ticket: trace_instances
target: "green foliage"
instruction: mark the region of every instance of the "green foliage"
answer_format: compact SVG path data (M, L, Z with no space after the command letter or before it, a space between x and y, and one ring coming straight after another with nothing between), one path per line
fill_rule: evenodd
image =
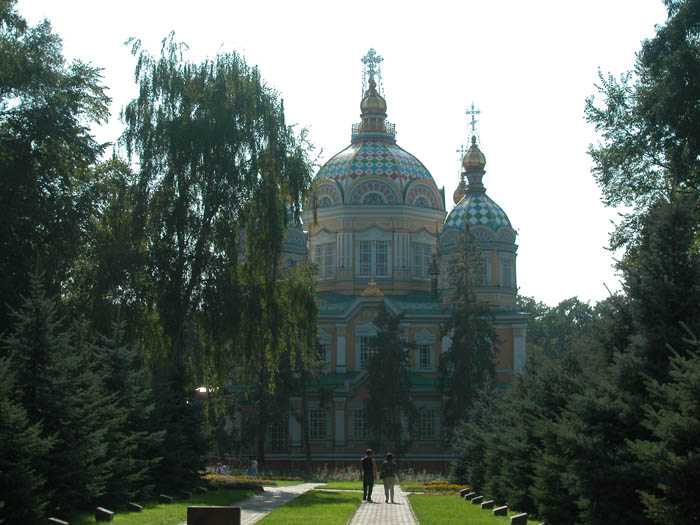
M109 99L100 81L100 70L79 61L67 64L63 56L60 38L53 33L47 20L31 28L14 9L15 0L1 0L0 5L0 174L0 247L0 274L4 276L0 288L3 299L0 309L0 327L9 327L9 309L19 307L21 294L29 294L29 274L36 269L37 261L46 273L50 293L56 293L69 277L77 249L83 239L83 226L94 211L88 191L91 167L104 149L90 135L88 125L107 120Z
M450 335L452 342L448 350L441 354L439 366L443 405L445 430L442 439L449 441L455 428L466 416L478 392L492 380L495 372L493 360L493 347L498 343L493 323L493 313L487 304L478 302L474 293L474 286L480 279L483 264L480 246L465 224L465 232L451 257L449 267L449 287L445 296L446 303L450 309L450 317L443 330Z
M595 316L593 307L575 297L561 301L557 306L552 308L532 298L519 296L518 305L524 311L529 313L527 351L528 355L542 352L552 357L560 356L573 351L584 351L591 343L591 330Z
M586 118L602 136L602 142L588 149L594 163L593 173L603 192L605 204L612 206L624 205L632 208L611 238L612 248L619 248L635 240L641 225L639 221L654 203L661 199L672 200L677 194L696 193L700 188L700 109L697 102L700 98L700 11L695 0L665 0L669 15L667 23L658 29L655 37L644 42L638 55L634 73L623 74L619 80L601 75L598 90L603 98L602 105L597 105L594 96L586 100Z
M412 400L409 372L409 350L414 346L401 337L400 326L404 316L391 314L382 301L374 322L379 332L371 338L370 345L371 358L364 364L368 374L368 385L369 397L366 408L367 424L373 448L380 450L387 445L391 446L394 454L400 457L409 446L411 433L415 431L417 410Z
M639 460L654 486L641 491L645 512L656 523L667 524L700 522L700 506L695 488L700 484L698 459L700 455L700 359L698 339L693 338L691 350L682 354L675 354L671 359L670 380L664 383L651 379L646 383L651 396L650 403L646 405L643 424L651 434L648 438L635 440L630 446L631 450Z
M672 203L659 202L650 209L640 232L638 246L621 264L625 279L625 290L630 300L630 313L637 333L630 348L641 360L642 367L638 372L663 380L668 368L669 346L680 349L689 329L692 333L700 333L700 256L694 248L699 228L695 210L696 200L680 197Z
M43 438L52 440L55 444L50 453L40 459L36 467L46 478L47 493L51 498L51 509L74 509L88 501L92 501L104 493L106 482L110 475L104 440L107 429L104 423L105 405L109 404L102 391L100 379L92 372L89 347L80 337L76 330L63 328L57 316L55 300L47 298L41 284L42 276L34 276L32 280L31 295L25 299L21 309L13 313L15 323L4 345L11 358L11 366L21 390L18 399L26 411L31 425L41 424Z
M49 453L55 440L42 436L42 427L40 423L31 423L23 406L15 399L17 384L7 359L0 359L0 439L0 498L4 504L0 506L0 523L30 523L39 522L49 502L48 498L44 490L45 478L37 468L42 457Z
M198 402L190 393L204 381L216 389L226 386L236 365L253 374L260 393L271 386L284 351L297 351L298 341L283 339L290 318L310 302L302 301L299 308L288 308L295 288L281 287L280 258L287 218L283 196L290 196L296 214L311 176L307 142L285 124L283 106L276 93L264 84L257 69L249 67L238 54L220 54L197 65L184 59L186 46L175 41L172 34L164 40L159 58L140 51L140 42L134 40L132 51L137 58L135 77L140 86L139 97L129 103L122 114L127 126L122 138L130 159L134 156L138 162L133 222L145 246L143 292L156 312L165 342L150 363L156 368L163 367L155 376L162 394L155 412L168 432L165 439L163 469L169 468L167 479L178 479L196 469L201 438L196 419ZM267 395L260 394L258 440L261 454L265 433Z
M100 376L104 391L103 396L108 396L110 403L105 424L110 428L106 436L107 454L111 461L111 476L105 488L105 502L109 509L132 500L138 495L151 494L156 480L151 478L151 472L163 458L155 455L164 438L165 430L152 429L150 419L154 409L154 402L146 370L140 362L137 349L124 344L125 323L118 323L113 326L111 337L103 337L95 347L96 371Z
M471 407L469 417L462 422L455 433L454 450L458 452L457 457L450 467L450 477L466 484L468 479L470 487L484 487L486 482L486 453L490 438L488 432L499 425L496 420L500 411L499 398L501 394L491 389L487 388L480 392Z

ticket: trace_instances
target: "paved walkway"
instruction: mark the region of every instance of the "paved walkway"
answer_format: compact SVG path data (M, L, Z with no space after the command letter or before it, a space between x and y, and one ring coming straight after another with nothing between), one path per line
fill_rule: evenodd
M363 491L351 491L357 493L360 505L348 525L418 525L406 496L399 485L395 485L395 503L385 503L383 483L375 483L372 495L373 502L367 502L361 501ZM287 503L304 493L317 487L322 490L325 484L313 483L304 483L298 485L279 487L265 487L263 492L255 495L248 499L234 504L241 507L241 525L252 525L276 508ZM187 525L185 521L182 525Z
M313 483L303 483L303 484L281 487L265 487L263 492L245 500L234 504L236 506L240 506L242 510L241 517L241 525L250 525L255 523L263 518L267 514L276 508L287 503L305 492L323 484Z
M415 517L405 494L397 483L395 486L395 503L385 503L385 498L383 485L381 481L379 483L375 483L372 495L373 502L367 502L361 501L361 504L349 523L349 525L375 525L379 524L402 525L417 525L418 523Z

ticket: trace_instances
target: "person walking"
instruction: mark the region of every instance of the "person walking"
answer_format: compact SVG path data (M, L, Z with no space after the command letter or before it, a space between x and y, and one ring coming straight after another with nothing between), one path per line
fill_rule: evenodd
M376 462L373 456L373 452L369 447L366 451L366 455L361 460L361 467L363 475L363 501L372 502L371 498L375 479L376 479L377 471Z
M389 452L387 452L385 459L382 465L380 477L383 481L385 494L385 502L388 503L391 497L391 503L394 503L394 484L398 477L398 470L397 465L393 458L393 455Z

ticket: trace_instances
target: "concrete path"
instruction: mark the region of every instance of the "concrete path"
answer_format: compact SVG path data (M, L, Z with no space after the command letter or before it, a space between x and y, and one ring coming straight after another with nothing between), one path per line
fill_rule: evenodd
M276 508L289 502L305 492L323 484L313 483L303 483L303 484L281 487L265 487L263 492L245 500L234 504L236 506L240 506L242 510L241 517L241 525L250 525L259 521L267 514Z
M385 503L385 498L383 484L381 482L375 483L372 495L372 502L367 502L361 501L361 504L349 522L349 525L375 525L379 524L396 525L416 525L418 524L405 494L397 483L395 486L395 493L394 504L390 503Z

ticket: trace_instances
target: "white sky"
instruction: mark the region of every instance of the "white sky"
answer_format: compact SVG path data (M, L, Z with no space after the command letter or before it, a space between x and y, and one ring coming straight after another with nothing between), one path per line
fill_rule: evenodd
M445 192L448 210L453 207L452 194L458 182L458 146L469 143L466 109L473 102L481 111L479 129L481 148L487 159L485 182L489 196L504 209L519 234L517 267L520 292L552 305L574 295L593 302L608 296L604 284L614 290L620 287L612 267L613 255L605 248L616 212L603 207L586 150L597 138L583 116L585 98L595 92L598 69L616 74L631 69L642 39L654 36L654 25L665 22L666 13L661 0L524 1L520 0L443 2L387 1L235 1L123 0L115 3L92 0L19 0L17 8L32 26L46 16L63 39L65 57L82 59L104 69L104 80L113 99L112 120L95 132L99 141L114 141L122 130L118 112L136 93L133 77L134 59L122 44L130 35L142 39L145 48L157 54L162 39L173 29L178 39L189 44L191 61L233 50L243 53L248 63L259 66L263 78L283 96L288 121L307 128L322 163L349 144L351 125L359 120L362 72L361 57L373 46L383 58L382 77L389 121L396 124L398 144L421 160Z

